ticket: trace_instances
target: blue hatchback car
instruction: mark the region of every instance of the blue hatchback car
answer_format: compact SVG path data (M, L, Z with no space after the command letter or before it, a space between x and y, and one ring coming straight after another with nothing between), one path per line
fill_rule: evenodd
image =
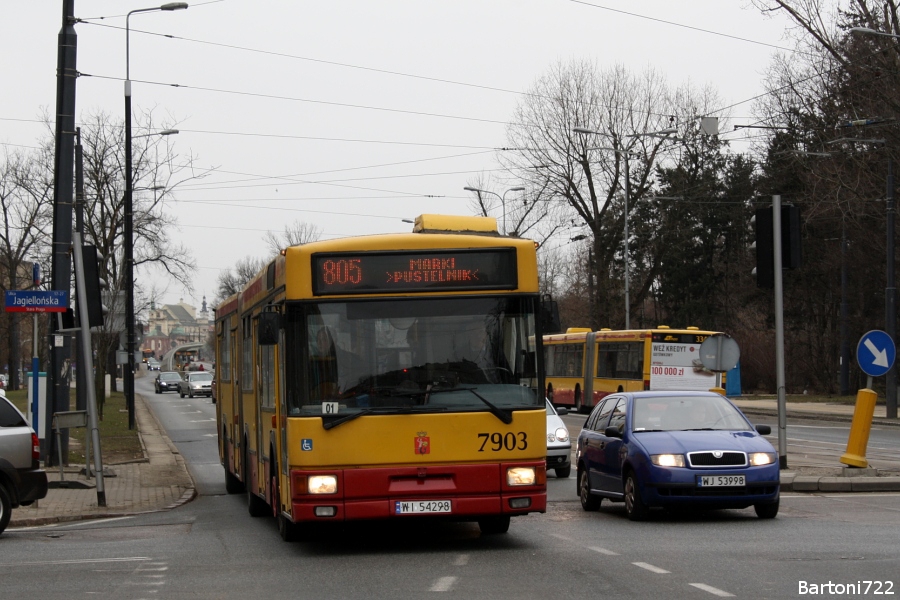
M777 452L763 436L772 432L769 426L759 425L754 428L739 409L723 396L712 392L644 391L611 394L595 407L578 436L576 452L578 492L584 510L598 510L603 498L625 502L626 512L631 521L648 518L651 507L689 507L709 509L754 507L759 518L775 518L779 508L780 473Z

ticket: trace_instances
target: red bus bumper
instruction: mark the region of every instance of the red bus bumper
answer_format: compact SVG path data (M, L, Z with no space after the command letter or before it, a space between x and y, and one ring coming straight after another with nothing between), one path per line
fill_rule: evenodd
M519 515L546 511L546 464L542 461L473 465L445 465L417 467L291 470L292 518L294 522L334 520L365 520L395 518L440 517L465 520L494 515ZM400 513L399 502L450 500L451 507L450 513ZM337 480L337 492L333 494L307 494L307 479L314 475L334 475ZM506 479L507 469L512 467L530 467L535 469L535 485L509 486Z

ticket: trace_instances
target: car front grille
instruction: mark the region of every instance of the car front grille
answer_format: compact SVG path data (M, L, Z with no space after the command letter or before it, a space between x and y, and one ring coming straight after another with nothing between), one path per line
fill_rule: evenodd
M688 453L688 459L691 467L709 468L746 466L748 463L746 453L737 451L704 451Z

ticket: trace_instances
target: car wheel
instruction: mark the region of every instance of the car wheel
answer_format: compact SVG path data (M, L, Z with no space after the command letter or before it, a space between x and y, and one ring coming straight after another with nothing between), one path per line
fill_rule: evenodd
M161 393L158 387L155 388L155 393L158 394L160 394Z
M179 389L179 396L180 398L184 398L185 395L184 395L183 391Z
M642 521L647 519L649 515L649 507L641 500L639 487L633 472L629 472L627 476L624 488L624 494L626 513L629 519L633 521Z
M777 516L779 509L779 499L772 503L754 505L754 509L758 517L762 519L772 519Z
M510 516L493 516L477 520L482 534L489 535L507 533L510 525Z
M558 468L555 469L556 476L559 478L569 478L571 473L571 465L566 467Z
M590 492L588 473L586 469L579 471L579 497L584 511L595 511L599 509L602 503L602 497L596 496Z
M193 390L190 390L188 393L189 398L194 398L194 394Z
M0 535L4 531L10 522L12 506L9 493L5 487L0 483Z

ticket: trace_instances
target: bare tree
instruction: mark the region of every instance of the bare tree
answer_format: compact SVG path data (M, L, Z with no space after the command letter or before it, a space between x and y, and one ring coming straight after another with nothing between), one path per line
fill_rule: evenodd
M52 147L45 147L34 153L15 152L5 153L3 161L0 165L0 275L0 291L25 289L32 286L31 262L41 262L41 257L49 255L49 231L52 225L52 200L53 192L52 167L47 171L48 165L52 165ZM9 367L9 387L14 390L20 387L21 346L19 312L7 312L7 363Z
M508 132L509 143L517 150L501 156L502 161L515 176L533 191L535 204L545 203L564 208L574 228L583 224L591 236L589 263L593 265L596 285L592 288L590 326L597 327L611 323L611 315L618 314L620 288L625 211L625 159L630 160L629 214L653 186L652 167L669 145L663 138L642 135L670 127L673 112L665 83L659 74L649 70L636 76L620 65L600 71L592 63L575 61L567 65L559 64L537 82L519 105ZM601 135L580 135L572 130L577 127L589 128ZM644 299L639 295L632 299L632 305Z
M265 239L268 246L273 254L277 254L287 247L304 244L319 240L322 232L321 228L312 223L298 220L291 224L285 225L283 232L279 234L270 231L266 233Z
M265 259L252 257L248 256L238 261L233 268L221 272L217 279L217 295L213 302L215 306L227 298L237 293L254 277L260 272L267 262Z

